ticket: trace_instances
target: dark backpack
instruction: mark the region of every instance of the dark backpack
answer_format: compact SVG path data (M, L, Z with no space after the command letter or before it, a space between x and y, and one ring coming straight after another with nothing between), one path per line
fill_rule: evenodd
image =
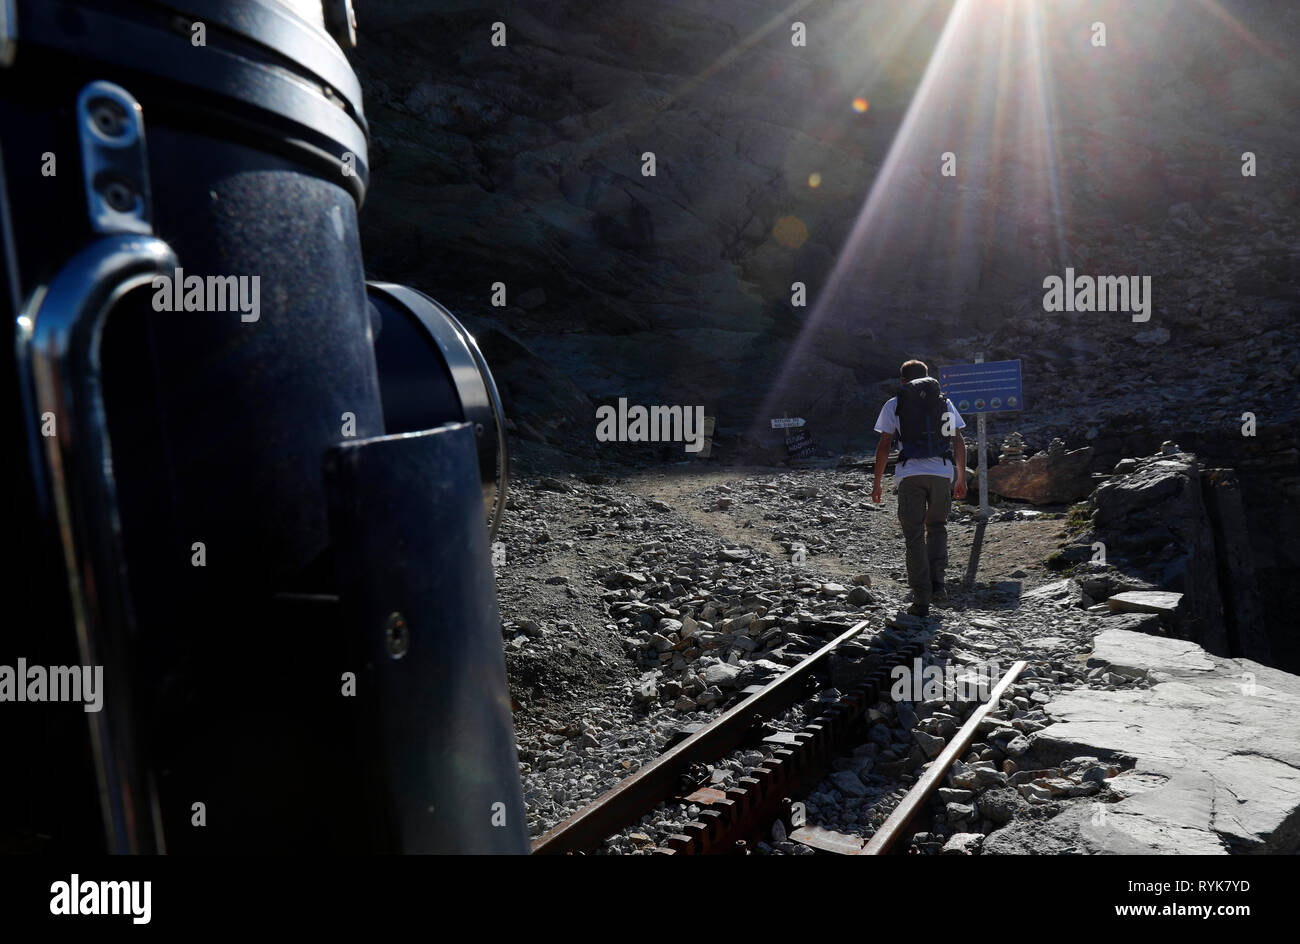
M947 411L947 401L936 378L922 377L902 385L897 397L896 414L898 420L900 445L899 462L920 458L939 457L951 462L953 458L949 438L943 435L944 415Z

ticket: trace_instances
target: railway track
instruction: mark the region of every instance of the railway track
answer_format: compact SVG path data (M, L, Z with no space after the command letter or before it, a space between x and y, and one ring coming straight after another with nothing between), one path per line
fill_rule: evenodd
M821 850L840 854L863 855L881 855L900 850L899 842L911 834L913 825L924 811L932 795L942 782L953 764L971 744L982 721L993 710L1026 666L1028 662L1018 660L991 691L989 698L969 716L959 731L923 773L917 782L870 839L864 842L858 837L812 827L795 828L791 834L794 839Z
M869 709L888 691L892 670L924 655L930 637L908 641L882 652L868 649L869 670L799 731L763 731L761 726L819 688L825 680L831 657L870 625L862 620L766 686L750 686L742 701L534 841L533 854L582 854L598 848L607 837L627 827L665 801L684 801L701 808L698 815L653 851L668 855L745 854L778 818L785 823L789 837L819 851L846 854L878 854L890 851L922 810L951 765L969 745L979 723L1026 664L1017 662L999 683L989 700L976 711L871 839L839 833L803 822L796 799L825 777L836 757L866 740ZM703 785L692 773L745 743L760 742L772 755L726 791Z

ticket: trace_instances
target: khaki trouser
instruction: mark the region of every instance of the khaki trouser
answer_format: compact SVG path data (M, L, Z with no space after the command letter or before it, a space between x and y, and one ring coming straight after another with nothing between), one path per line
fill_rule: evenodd
M906 565L909 585L913 591L915 603L929 605L932 583L943 583L948 558L946 522L951 502L951 483L947 477L936 475L912 475L896 480L898 514L906 545Z

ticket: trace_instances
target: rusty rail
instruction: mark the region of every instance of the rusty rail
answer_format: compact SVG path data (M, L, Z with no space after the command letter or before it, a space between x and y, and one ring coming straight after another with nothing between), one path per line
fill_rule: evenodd
M533 843L532 854L561 854L586 851L597 847L605 838L623 828L675 792L681 775L693 764L715 760L741 742L757 719L776 714L803 696L805 681L816 672L839 645L857 636L869 624L865 620L856 624L782 675L629 777L540 837Z
M747 852L747 841L778 817L790 821L791 798L824 776L826 769L848 741L860 737L862 717L885 689L892 669L920 655L925 643L914 643L895 652L862 683L850 690L800 731L782 739L788 746L776 749L768 760L719 798L706 798L701 795L719 791L699 791L691 797L709 805L696 819L670 838L656 851L661 854L688 855Z
M886 855L898 839L904 836L909 825L925 805L948 771L952 764L971 743L981 722L998 704L1004 694L1028 663L1022 660L1013 664L991 693L987 701L974 711L963 726L867 843L856 855Z

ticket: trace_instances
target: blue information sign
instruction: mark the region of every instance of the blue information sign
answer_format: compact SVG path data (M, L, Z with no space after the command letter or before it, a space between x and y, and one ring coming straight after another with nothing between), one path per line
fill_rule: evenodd
M940 367L938 378L945 395L962 415L1019 411L1024 409L1020 360L965 364Z

